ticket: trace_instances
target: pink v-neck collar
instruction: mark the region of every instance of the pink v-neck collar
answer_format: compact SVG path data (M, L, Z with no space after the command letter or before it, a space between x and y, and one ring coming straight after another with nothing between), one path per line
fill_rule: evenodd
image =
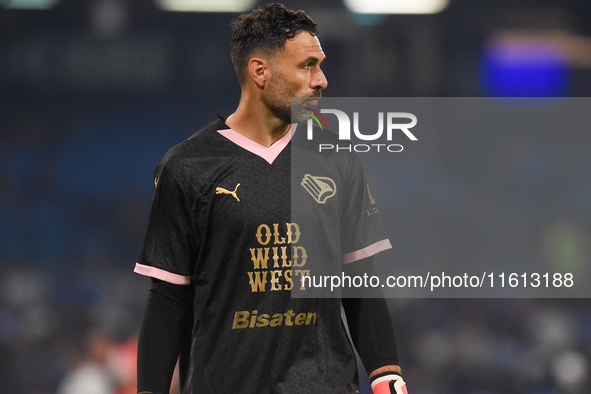
M269 147L265 147L246 137L232 129L228 129L218 130L218 133L232 142L246 150L262 158L271 165L274 161L288 144L289 143L298 124L292 124L290 129L278 140Z

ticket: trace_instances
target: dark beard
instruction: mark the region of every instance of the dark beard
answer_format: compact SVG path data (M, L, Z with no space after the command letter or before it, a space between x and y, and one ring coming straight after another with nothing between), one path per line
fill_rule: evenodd
M283 97L290 97L288 90L278 78L272 76L271 81L273 85L265 99L267 105L275 116L283 122L287 124L303 122L310 118L310 111L305 108L305 107L309 106L308 101L313 98L320 98L320 91L319 89L313 97L295 97L284 100Z
M291 124L292 122L291 106L277 105L271 107L271 112L280 120L286 124Z
M310 110L306 109L308 97L300 97L296 98L291 98L291 106L290 117L292 123L298 123L303 122L310 118Z

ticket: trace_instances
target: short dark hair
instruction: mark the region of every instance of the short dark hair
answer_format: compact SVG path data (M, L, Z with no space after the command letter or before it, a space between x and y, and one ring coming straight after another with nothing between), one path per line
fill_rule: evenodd
M282 50L287 40L296 37L300 32L305 31L313 35L318 35L318 25L302 10L294 11L279 3L272 3L263 5L249 13L242 15L232 22L232 44L231 57L238 77L242 82L244 75L244 71L252 54L259 50L266 51L270 53Z

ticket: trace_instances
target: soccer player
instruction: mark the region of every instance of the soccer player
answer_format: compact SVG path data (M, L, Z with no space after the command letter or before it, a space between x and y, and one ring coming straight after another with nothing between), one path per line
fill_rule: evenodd
M233 23L232 58L242 89L239 105L229 117L218 117L187 140L171 149L156 167L153 200L146 234L135 271L152 279L138 343L138 393L167 393L178 358L182 393L216 393L359 393L355 355L340 316L343 305L352 339L372 383L374 393L406 393L406 387L400 375L394 333L384 298L295 297L293 292L306 293L303 277L336 268L352 275L373 269L372 255L391 247L377 214L368 214L373 202L356 153L319 154L292 121L291 97L299 98L301 106L315 106L327 81L320 67L325 57L317 36L318 26L302 11L293 11L280 4L268 4L240 17ZM325 131L319 138L335 138Z

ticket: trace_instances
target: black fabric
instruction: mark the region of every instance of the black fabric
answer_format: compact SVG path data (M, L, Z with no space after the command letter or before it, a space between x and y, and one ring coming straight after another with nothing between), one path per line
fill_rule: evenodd
M146 391L156 394L168 394L175 366L184 340L187 336L185 328L190 327L191 307L192 299L190 286L177 285L152 278L152 283L148 297L139 335L138 350L138 367L137 371L138 385L138 392Z
M357 350L365 368L368 374L381 367L388 365L398 365L397 347L392 323L389 317L389 313L386 302L383 298L351 298L342 300L352 340Z
M381 367L388 365L398 365L398 358L395 334L387 305L379 288L365 287L362 293L353 293L358 298L343 298L342 303L344 308L351 337L368 374ZM344 273L348 275L376 275L375 269L372 258L368 258L344 265Z

